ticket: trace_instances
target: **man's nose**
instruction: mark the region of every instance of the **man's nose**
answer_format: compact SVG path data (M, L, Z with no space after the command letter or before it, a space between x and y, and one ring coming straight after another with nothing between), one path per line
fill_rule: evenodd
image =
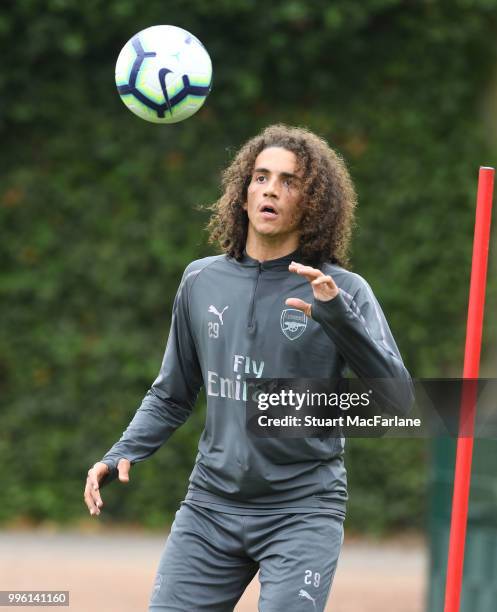
M279 192L278 189L277 179L269 179L268 180L265 187L264 194L267 197L277 197Z

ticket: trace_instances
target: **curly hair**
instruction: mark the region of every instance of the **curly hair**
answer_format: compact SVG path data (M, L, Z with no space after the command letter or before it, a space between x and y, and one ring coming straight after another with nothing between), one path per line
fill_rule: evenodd
M307 129L277 124L268 127L242 146L231 163L224 171L222 177L223 195L208 209L213 211L207 227L209 234L209 242L219 244L225 253L238 260L242 258L247 238L248 224L247 212L243 209L256 158L260 152L269 147L281 147L295 154L298 168L303 174L301 207L303 212L299 229L299 249L303 260L317 264L329 261L345 266L348 262L347 254L354 220L354 211L356 203L356 193L344 161L323 139Z

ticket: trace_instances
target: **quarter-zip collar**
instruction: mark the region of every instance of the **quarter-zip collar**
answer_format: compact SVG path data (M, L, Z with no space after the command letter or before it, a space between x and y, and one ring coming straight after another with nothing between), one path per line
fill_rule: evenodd
M288 267L293 260L298 261L300 257L300 251L298 249L282 257L261 262L249 256L244 249L242 260L238 263L245 267L251 268L256 270L255 278L252 292L250 302L248 317L248 331L250 335L255 335L257 328L257 323L255 313L256 296L260 288L260 284L261 276L264 272L272 274L276 273L279 277L282 274L290 274Z
M249 256L245 249L242 258L239 263L242 265L252 267L257 267L262 270L268 270L276 268L287 268L292 261L299 261L300 257L300 250L296 248L296 250L282 257L261 262Z

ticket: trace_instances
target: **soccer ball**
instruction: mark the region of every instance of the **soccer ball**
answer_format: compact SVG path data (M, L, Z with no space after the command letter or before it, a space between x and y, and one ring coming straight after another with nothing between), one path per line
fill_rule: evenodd
M167 124L179 122L193 115L203 104L211 89L212 81L212 64L208 53L200 41L189 32L179 27L167 25L160 25L150 27L139 32L128 41L119 54L116 65L115 76L118 92L123 102L134 114L147 121Z

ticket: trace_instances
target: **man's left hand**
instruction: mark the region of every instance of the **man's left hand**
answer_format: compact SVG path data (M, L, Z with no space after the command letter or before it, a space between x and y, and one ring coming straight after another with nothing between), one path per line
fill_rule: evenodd
M325 301L329 301L338 295L339 290L332 277L315 268L294 262L289 265L289 271L304 276L311 284L315 300ZM289 298L284 302L289 306L295 308L304 312L307 317L311 318L311 304L308 303L298 298Z

